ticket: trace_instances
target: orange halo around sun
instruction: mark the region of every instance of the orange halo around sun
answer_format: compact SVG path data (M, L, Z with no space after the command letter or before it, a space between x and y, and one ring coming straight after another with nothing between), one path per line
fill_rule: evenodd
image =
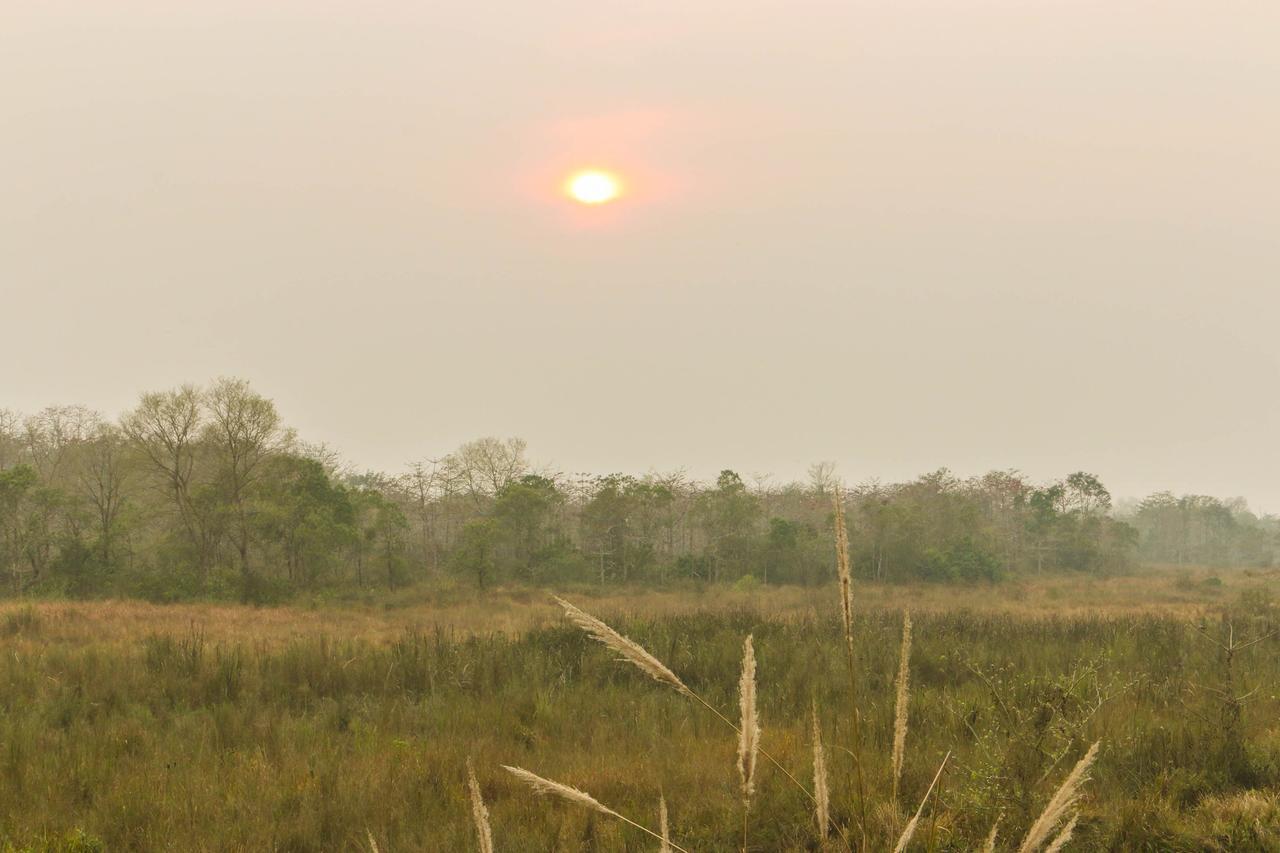
M574 201L587 205L599 205L613 201L622 195L622 183L617 176L606 171L591 169L576 172L564 182L564 191Z

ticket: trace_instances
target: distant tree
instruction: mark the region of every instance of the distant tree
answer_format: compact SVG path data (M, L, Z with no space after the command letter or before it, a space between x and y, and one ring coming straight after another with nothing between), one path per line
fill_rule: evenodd
M19 464L23 457L23 443L20 435L21 419L17 413L6 409L0 409L0 471L6 470Z
M818 498L826 498L837 485L836 464L831 461L819 461L809 466L807 471L809 487Z
M37 488L38 477L34 468L28 465L19 465L0 471L0 561L9 575L15 594L21 591L21 581L28 552L31 535L31 527L29 520L31 494Z
M446 531L442 530L445 509L443 500L449 491L448 472L442 460L432 460L413 462L408 472L399 479L399 489L404 495L418 526L419 546L424 566L434 570L439 568L445 543Z
M171 502L176 517L193 554L198 586L204 586L215 555L220 533L213 502L201 499L199 494L203 481L196 478L199 472L197 462L203 455L199 440L204 425L203 394L195 386L185 385L170 391L145 393L136 408L121 418L121 429L158 477Z
M102 423L86 446L80 469L79 477L83 493L91 507L96 529L96 558L103 572L110 572L114 567L117 544L120 538L120 527L128 497L126 490L132 471L126 438L118 428Z
M101 429L101 418L85 406L51 406L26 419L23 426L27 455L44 484L61 488L73 474L69 469L73 467L75 450L89 441Z
M237 553L241 577L241 593L244 601L253 599L256 580L250 559L250 548L254 527L251 516L255 490L263 466L271 456L287 447L290 437L282 428L279 414L271 401L253 391L245 380L219 379L205 395L208 417L205 433L216 464L216 479L229 510L233 543Z
M1051 553L1058 540L1060 529L1061 508L1065 494L1065 489L1060 483L1048 487L1035 490L1031 495L1029 501L1029 513L1026 523L1027 529L1033 543L1037 572L1043 571L1045 557Z
M347 489L332 479L321 462L301 456L285 453L271 459L263 472L255 512L258 539L276 545L289 582L308 588L314 587L324 575L335 574L340 567L340 556L356 545L356 508Z
M365 487L355 490L351 495L355 518L356 534L353 539L358 584L365 585L365 565L379 565L390 589L402 584L406 561L405 552L408 522L401 508L379 490Z
M493 499L506 487L528 472L529 467L525 454L527 445L522 439L512 438L501 440L491 436L466 443L446 458L445 463L449 470L449 475L463 483L467 492L476 505L482 505L486 499Z
M522 577L530 580L535 577L538 559L555 535L552 529L552 519L563 497L554 481L545 477L529 474L501 488L494 505L493 517L513 552L515 567Z
M1067 477L1063 485L1063 500L1068 511L1091 515L1105 512L1111 508L1112 500L1109 492L1095 475L1084 472L1077 472Z
M710 555L713 559L712 580L716 580L725 567L736 567L741 575L749 564L754 527L758 517L758 499L748 491L740 476L736 472L726 469L718 476L715 487L701 495L700 514L703 528L710 543Z
M604 583L610 573L626 583L629 573L628 551L631 533L631 516L635 506L634 493L635 479L621 474L615 474L596 478L589 496L581 511L580 518L584 543L597 565L600 583Z
M474 575L478 588L483 589L493 580L496 533L496 525L492 519L482 518L468 522L461 530L458 543L452 555L452 563L458 571Z
M762 563L761 580L767 583L771 580L770 575L770 567L774 567L773 580L795 579L800 556L799 537L799 525L784 518L772 517L769 521L769 525L764 556Z

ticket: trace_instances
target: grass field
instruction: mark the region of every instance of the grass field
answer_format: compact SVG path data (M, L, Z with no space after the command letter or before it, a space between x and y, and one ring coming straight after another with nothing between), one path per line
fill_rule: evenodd
M370 850L369 833L383 851L476 850L464 765L470 755L489 807L497 851L654 850L658 842L603 815L537 796L499 767L512 764L577 787L638 822L656 829L659 796L668 801L673 841L692 851L731 851L743 846L735 735L710 713L623 663L569 624L543 592L446 590L403 592L398 598L269 609L120 602L11 604L0 611L0 842L19 850ZM1169 570L1111 579L1053 577L990 587L857 587L856 633L868 847L890 850L949 750L952 754L913 840L912 850L976 849L999 818L1001 849L1012 849L1078 758L1095 740L1102 743L1070 850L1280 850L1280 640L1267 639L1229 656L1219 644L1266 636L1276 622L1275 577ZM764 748L800 780L812 780L809 721L812 702L818 706L831 774L833 818L851 833L862 819L850 757L852 709L834 587L565 594L648 648L713 705L735 718L743 637L754 634ZM810 802L780 772L762 763L749 819L750 850L820 850ZM890 797L895 678L903 608L915 621L909 721L900 803Z

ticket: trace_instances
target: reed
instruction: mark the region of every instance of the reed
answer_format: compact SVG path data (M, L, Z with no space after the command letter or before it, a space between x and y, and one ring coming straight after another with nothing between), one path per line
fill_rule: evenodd
M949 751L945 756L927 790L917 810L904 829L894 848L894 853L902 853L910 842L915 832L924 810L946 766L951 754Z
M686 696L696 698L693 693L669 668L638 644L617 632L600 620L586 613L569 602L557 596L553 596L554 600L561 605L570 621L598 641L618 654L620 659L632 664L655 680L667 684Z
M579 806L619 820L663 842L663 836L604 805L587 793L571 786L541 777L527 770L512 766L502 765L504 769L521 781L529 785L537 795L557 797ZM665 841L673 850L690 853L684 848L667 839Z
M850 687L850 703L852 711L852 754L854 765L859 827L863 849L867 849L867 800L863 769L861 725L861 715L858 705L858 683L853 624L852 571L847 528L845 519L843 486L837 485L833 492L834 529L845 654Z
M829 835L830 814L829 814L830 802L827 771L816 702L812 704L813 772L814 778L815 816L820 840L824 845Z
M740 777L743 806L743 851L747 850L748 827L751 799L754 793L756 764L760 739L760 729L757 709L756 686L756 663L752 639L749 635L744 642L742 668L739 685L740 719L737 765Z
M1071 839L1075 828L1079 818L1079 813L1073 815L1063 829L1050 845L1045 849L1045 853L1058 853L1064 848L1066 843Z
M489 815L470 757L467 761L468 785L472 810L472 814L477 836L479 853L494 853L492 833L489 821Z
M892 758L892 801L897 804L903 766L908 725L909 682L909 665L912 637L912 624L909 611L904 611L902 637L896 686L896 696Z
M1028 832L1019 848L1019 853L1031 853L1044 846L1057 826L1067 819L1069 813L1073 811L1081 796L1083 784L1087 781L1090 768L1095 760L1100 744L1096 741L1075 766L1047 804ZM1074 828L1074 822L1070 825Z

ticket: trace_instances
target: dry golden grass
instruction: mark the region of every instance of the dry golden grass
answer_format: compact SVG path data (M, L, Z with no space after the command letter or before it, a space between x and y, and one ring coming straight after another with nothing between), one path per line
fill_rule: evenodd
M478 802L491 814L496 848L538 840L536 849L570 849L589 832L601 849L620 849L639 829L528 795L527 783L497 769L506 761L568 781L656 831L651 850L668 834L693 850L739 850L740 789L732 766L742 727L732 720L733 740L711 730L717 725L574 632L547 593L511 588L480 594L458 588L408 590L386 600L262 609L204 604L160 606L128 602L10 604L0 608L0 634L9 700L3 720L7 755L0 756L0 840L34 845L46 832L83 828L114 849L370 849L476 849ZM1025 810L983 778L945 773L945 798L925 791L945 750L955 748L955 768L976 767L984 756L948 727L947 699L985 708L989 686L977 676L998 664L1027 677L1000 686L1038 697L1078 661L1107 656L1109 676L1119 685L1177 664L1193 683L1213 684L1216 660L1183 617L1240 603L1239 619L1263 619L1274 613L1263 594L1241 603L1241 593L1275 587L1275 577L1181 572L1104 580L1058 576L977 588L858 586L859 653L869 662L869 790L882 801L892 787L889 753L895 737L895 670L901 671L900 612L909 603L917 626L908 660L914 705L900 793L915 809L915 841L955 839L978 849L1001 813L1006 847L1017 844L1059 780L1050 774ZM849 727L836 587L813 589L724 587L630 594L577 588L568 597L639 639L716 708L732 708L743 636L754 631L759 670L755 685L764 738L751 810L754 849L811 850L826 826L832 851L859 828L847 743ZM1185 710L1186 692L1180 677L1139 690L1123 690L1097 712L1087 731L1109 743L1072 845L1129 841L1158 824L1167 839L1263 839L1251 849L1275 849L1276 780L1269 774L1247 783L1257 795L1210 784L1217 766L1203 746L1210 737ZM1244 719L1262 771L1280 764L1280 734L1272 727L1279 699L1264 689ZM872 801L871 844L890 849L913 813ZM1274 658L1257 653L1243 670L1247 685L1276 682ZM1069 802L1038 844L1053 844L1079 807ZM1207 796L1192 807L1173 799L1192 784ZM1122 727L1171 735L1111 740ZM671 794L670 833L662 831L662 793ZM1104 616L1082 624L1059 618L1065 612ZM806 776L814 761L813 795L790 774ZM1040 778L1041 763L1027 758L1025 778ZM965 648L975 668L949 656ZM815 708L828 716L826 745ZM465 765L475 755L474 783Z
M462 634L517 634L562 623L563 612L546 592L518 587L485 591L453 590L446 597L424 592L372 604L334 604L253 608L215 603L154 604L128 600L10 603L0 606L0 623L16 612L30 607L40 620L39 642L131 642L148 633L182 635L198 630L211 642L231 641L275 646L318 635L380 643L402 637L406 630L431 631L438 628ZM932 613L963 610L979 613L1004 613L1029 618L1154 614L1196 617L1212 606L1237 599L1242 592L1276 588L1276 578L1258 574L1184 569L1146 572L1123 577L1055 576L1021 579L994 586L972 586L859 584L859 609ZM718 614L748 609L767 619L782 620L829 613L834 594L830 587L773 587L744 592L727 585L660 591L576 591L573 598L594 612L638 616Z

